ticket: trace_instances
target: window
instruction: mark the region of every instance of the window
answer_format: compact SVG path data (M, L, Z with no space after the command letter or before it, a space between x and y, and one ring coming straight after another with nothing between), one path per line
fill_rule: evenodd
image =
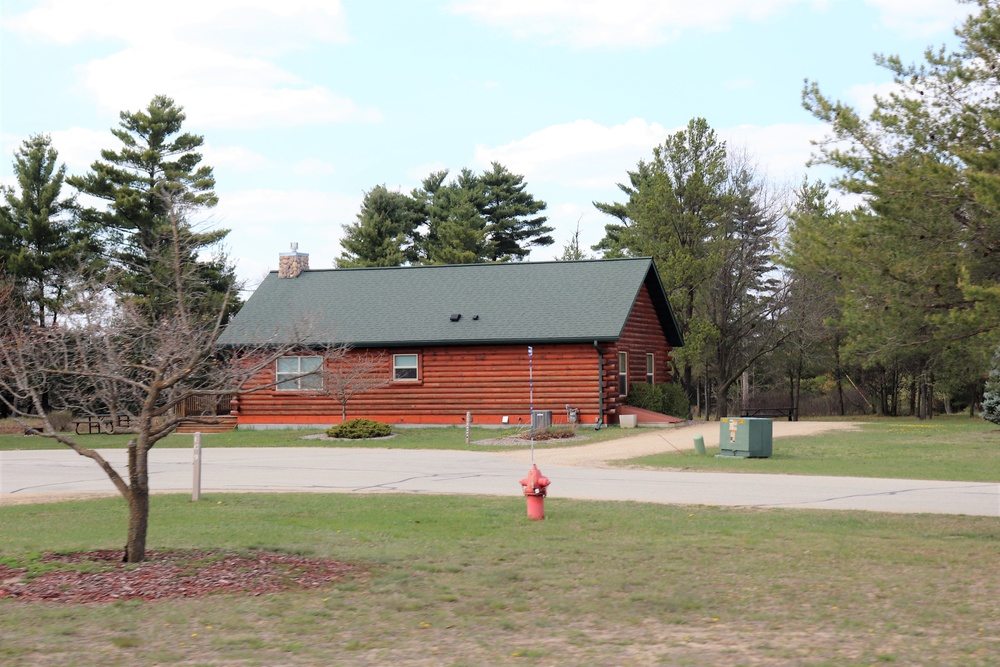
M397 381L418 380L418 354L395 354L393 357L393 379Z
M619 352L619 392L620 396L625 397L628 395L628 356L627 352Z
M654 357L654 353L647 353L646 358L646 378L648 384L655 384L654 370L655 368Z
M316 356L288 356L278 358L276 362L276 389L284 391L310 391L321 390L323 385L322 375L317 372L322 366L322 357ZM307 373L314 373L310 375L303 375Z

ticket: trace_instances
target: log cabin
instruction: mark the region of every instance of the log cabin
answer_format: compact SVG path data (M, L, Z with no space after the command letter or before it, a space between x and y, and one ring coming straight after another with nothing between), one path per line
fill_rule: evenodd
M250 386L272 386L233 398L231 409L239 428L325 427L342 421L342 406L334 394L332 366L365 360L367 376L383 378L348 399L347 418L363 417L397 425L462 424L470 412L476 425L527 424L540 412L551 411L552 423L617 424L631 383L671 381L671 350L684 343L659 276L651 258L309 270L307 254L294 250L279 256L279 270L270 272L222 334L218 345L239 350L291 335L293 329L303 336L303 352L283 357L255 377ZM323 352L345 345L346 354L325 358Z

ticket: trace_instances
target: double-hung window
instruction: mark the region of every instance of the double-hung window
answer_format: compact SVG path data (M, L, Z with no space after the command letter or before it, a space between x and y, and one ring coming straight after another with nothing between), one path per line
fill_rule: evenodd
M618 353L619 361L619 392L620 396L625 397L628 395L628 353L623 351Z
M418 358L418 354L393 354L393 379L396 381L415 381L419 379Z
M321 390L323 386L322 374L318 372L322 364L322 356L287 356L278 358L276 362L276 389L283 391L312 391Z
M646 378L648 384L655 384L655 374L654 372L655 366L654 353L647 353L646 358Z

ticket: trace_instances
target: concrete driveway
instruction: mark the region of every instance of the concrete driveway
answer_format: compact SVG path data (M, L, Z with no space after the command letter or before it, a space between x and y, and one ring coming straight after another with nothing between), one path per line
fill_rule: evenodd
M536 451L535 462L552 481L548 497L701 505L833 509L909 513L933 513L1000 516L1000 484L995 483L696 472L614 468L606 463L611 458L635 456L637 452L685 450L695 429L702 430L708 444L718 440L718 424L655 431L625 440L569 449ZM520 496L519 481L531 466L530 454L524 450L496 454L458 451L331 448L202 449L202 492L319 492L449 494ZM0 504L39 502L69 497L117 494L109 480L93 462L68 450L0 452ZM191 492L193 476L192 450L155 448L151 453L150 485L155 493ZM124 472L125 450L104 450L102 455ZM775 424L776 438L804 428Z

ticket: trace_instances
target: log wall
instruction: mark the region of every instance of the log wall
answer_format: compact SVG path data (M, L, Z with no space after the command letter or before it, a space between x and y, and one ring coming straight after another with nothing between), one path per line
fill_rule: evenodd
M629 384L647 382L646 355L650 353L654 354L654 384L672 381L672 363L671 350L647 289L644 284L638 297L621 336L613 345L609 345L605 357L613 368L610 379L605 373L605 387L608 419L613 423L617 422L618 406L623 402L619 387L619 352L623 351L628 353L628 370L627 375Z
M629 383L646 382L646 353L655 354L655 382L670 381L670 348L644 285L619 341L594 347L593 343L534 345L529 374L528 345L440 347L431 346L405 349L353 350L348 354L384 354L384 367L379 371L386 379L392 376L392 354L417 353L419 360L419 379L394 382L352 397L348 403L347 419L364 417L395 424L462 424L468 411L472 411L474 424L509 424L529 424L531 410L552 410L554 423L567 423L567 407L578 409L578 423L591 426L599 419L613 424L618 422L619 390L618 351L629 352ZM241 426L268 425L328 425L341 422L341 404L333 398L316 391L288 391L269 388L234 399L233 414L237 415ZM250 385L261 386L274 381L274 368L262 370Z
M553 422L566 423L566 405L579 410L580 423L594 423L598 413L598 358L592 344L557 345L533 345L533 355L530 370L527 345L501 346L430 347L406 349L366 350L360 353L384 353L385 359L383 373L386 378L391 376L392 354L417 353L419 360L419 376L417 380L396 381L353 397L348 402L348 418L365 417L389 423L416 424L464 424L466 412L472 411L475 424L500 424L506 415L509 424L529 424L532 401L535 410L553 410ZM320 392L265 390L239 397L237 413L241 425L266 424L332 424L341 422L340 403ZM273 382L274 370L268 369L260 373L254 381L257 386Z

